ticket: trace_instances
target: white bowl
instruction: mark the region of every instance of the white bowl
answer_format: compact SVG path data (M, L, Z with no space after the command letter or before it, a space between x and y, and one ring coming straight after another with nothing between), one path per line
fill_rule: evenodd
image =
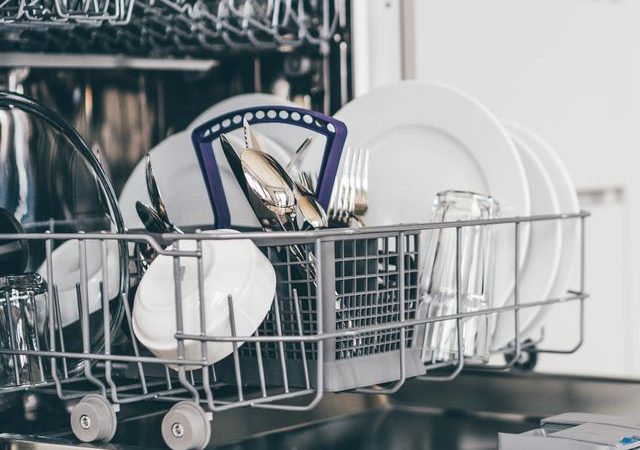
M236 336L251 336L262 322L270 309L275 294L276 280L275 272L270 262L251 240L247 239L202 241L203 263L205 332L207 336L232 336L228 299L229 294L233 299ZM174 336L176 332L176 301L173 271L174 257L160 255L151 264L145 273L138 287L133 310L133 331L140 342L159 358L178 359L178 342ZM183 333L197 335L201 334L197 257L180 257L183 328ZM233 349L231 342L208 342L206 360L208 364L216 363L232 353ZM185 359L204 360L201 342L193 340L184 340ZM180 251L196 251L196 240L178 240ZM212 233L228 233L234 230L218 230ZM198 366L187 366L192 370Z
M58 296L60 308L61 323L63 327L79 320L79 311L76 284L81 282L80 265L80 252L78 240L69 240L61 245L52 252L53 279L58 291ZM102 308L102 294L100 285L103 279L101 245L100 240L87 240L86 241L87 282L89 314ZM107 260L107 284L109 299L112 300L118 297L120 280L119 263L120 254L118 242L114 240L107 240L106 250ZM47 281L47 268L45 262L39 268L37 272Z

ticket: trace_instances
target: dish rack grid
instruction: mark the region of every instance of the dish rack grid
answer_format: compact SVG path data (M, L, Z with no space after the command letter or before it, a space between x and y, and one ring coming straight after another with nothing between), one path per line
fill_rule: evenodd
M72 53L98 53L154 56L169 55L177 57L207 55L241 51L289 50L300 47L320 48L326 50L328 44L345 24L345 0L1 0L0 5L0 32L9 38L1 48L6 45L8 51L50 51Z
M0 359L6 364L17 358L32 359L34 367L45 368L45 378L18 377L0 389L0 393L27 390L47 392L66 400L79 400L71 413L71 426L76 436L83 441L109 441L115 433L119 408L122 404L150 400L176 403L166 414L162 426L163 439L172 448L202 448L209 442L211 413L244 406L281 410L307 410L316 406L326 391L352 390L363 393L383 394L398 391L408 377L417 377L426 380L452 380L466 367L487 370L507 370L517 365L523 355L532 350L524 341L518 311L560 303L579 302L580 333L576 346L569 349L536 349L540 353L573 353L580 347L584 334L584 302L589 296L584 290L585 220L590 213L579 213L351 229L333 229L290 233L260 232L213 234L196 232L184 234L34 233L15 235L0 235L0 239L12 238L40 241L46 247L46 260L49 298L45 333L48 337L37 350L0 349ZM176 331L177 359L158 358L147 352L132 332L131 292L123 292L110 302L121 302L125 319L118 336L110 334L109 301L104 295L99 316L103 318L104 349L90 349L86 280L79 280L77 292L84 351L63 351L64 339L55 313L58 300L52 256L55 242L77 240L80 247L90 240L102 241L101 259L105 262L107 241L113 240L133 245L149 244L156 252L174 259L174 280L181 280L180 261L183 257L202 260L202 240L250 239L270 258L277 276L277 290L269 313L253 336L235 335L236 312L232 295L227 298L231 335L212 336L203 331L185 332L181 316L177 314ZM518 263L514 264L516 303L473 312L461 310L461 295L457 295L457 313L438 317L418 317L420 237L423 233L446 228L456 228L458 240L463 228L485 226L512 229L515 261L519 261L521 228L543 221L578 221L580 234L579 287L562 297L523 303L518 302ZM501 351L512 354L505 365L472 366L465 363L462 337L463 323L477 316L515 314L514 345ZM420 357L423 344L417 338L419 328L441 321L455 321L458 338L457 360L424 365ZM208 343L232 344L233 350L230 356L213 365L206 364ZM200 342L202 359L186 359L182 342ZM175 250L166 244L185 239L196 241L196 251ZM289 247L295 245L305 247L308 260L301 262L291 255ZM133 257L130 264L133 291L139 274L138 261ZM183 306L179 287L173 295L178 311ZM80 273L86 273L86 259L79 258ZM106 280L108 264L102 264L102 277ZM459 256L456 262L459 278L460 272Z

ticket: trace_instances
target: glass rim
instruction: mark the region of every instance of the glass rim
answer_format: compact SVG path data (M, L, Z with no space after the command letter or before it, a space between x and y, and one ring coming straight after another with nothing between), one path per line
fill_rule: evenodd
M492 207L498 207L499 203L493 196L476 192L464 190L457 190L454 189L450 190L439 191L436 195L436 201L444 200L450 198L457 198L467 200L475 200L483 202L488 204Z
M0 293L13 290L20 290L20 289L33 291L35 295L38 295L47 292L47 286L46 282L38 272L29 272L27 273L19 274L15 274L0 276Z

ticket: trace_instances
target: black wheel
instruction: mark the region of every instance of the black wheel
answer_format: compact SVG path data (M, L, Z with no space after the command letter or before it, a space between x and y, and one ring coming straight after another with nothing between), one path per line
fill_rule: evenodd
M520 372L532 372L536 367L538 360L538 353L536 345L531 340L527 339L522 343L520 354L516 355L515 352L507 352L503 355L507 364L511 364L511 369ZM519 358L514 362L515 356Z

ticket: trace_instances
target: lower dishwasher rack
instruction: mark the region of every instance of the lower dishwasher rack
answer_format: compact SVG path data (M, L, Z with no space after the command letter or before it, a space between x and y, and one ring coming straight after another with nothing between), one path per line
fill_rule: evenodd
M71 412L71 430L81 442L109 441L116 432L120 406L149 401L174 403L161 421L162 440L173 449L203 448L210 442L212 413L244 407L284 411L309 411L318 405L327 391L347 391L363 394L394 394L409 379L444 381L455 379L466 367L491 371L508 370L519 365L535 352L572 353L580 347L583 337L584 302L588 296L584 290L584 227L588 212L579 213L353 229L337 229L289 233L194 233L165 235L88 233L32 233L5 237L39 241L46 249L45 265L48 273L48 319L45 325L46 341L27 351L11 345L0 348L0 358L7 362L28 361L44 375L35 381L16 372L14 380L0 389L6 395L26 390L76 403ZM105 263L110 242L132 249L143 244L173 260L174 285L181 286L180 260L193 257L201 265L203 240L249 239L269 257L277 275L277 290L269 314L252 336L236 336L233 296L227 296L231 335L211 336L201 329L199 333L186 333L181 314L177 314L175 338L179 357L172 359L157 357L145 350L132 331L131 292L121 292L108 301L107 288L101 283L103 309L89 315L86 243L99 241L100 259ZM465 227L495 227L513 234L514 261L520 261L521 229L546 221L575 221L580 235L579 286L562 297L523 303L518 302L519 284L516 274L514 304L473 311L462 311L459 292L455 313L436 317L420 317L417 313L420 300L419 272L422 236L430 231L448 228L457 230L457 240ZM580 335L572 349L543 349L526 338L520 327L519 310L575 301L580 303ZM478 316L493 316L513 313L515 325L512 344L498 351L508 356L506 364L477 366L465 361L461 336L464 322ZM77 240L81 278L76 286L82 350L70 351L74 346L62 330L53 256L54 243ZM421 358L424 343L418 338L422 326L447 321L454 324L457 335L457 358L443 363L424 363ZM231 343L233 354L215 365L206 364L208 343ZM136 251L129 260L130 290L134 292L143 268ZM118 334L111 335L110 318L115 309L123 309L123 323ZM201 344L201 358L186 358L183 343L193 341ZM187 240L195 241L196 251L184 251L168 245ZM181 291L177 289L170 295L179 311L182 304ZM292 256L291 247L305 248L305 261ZM101 331L104 345L93 347L91 335ZM109 264L102 264L102 280L109 280ZM455 259L457 273L461 272L460 253Z

